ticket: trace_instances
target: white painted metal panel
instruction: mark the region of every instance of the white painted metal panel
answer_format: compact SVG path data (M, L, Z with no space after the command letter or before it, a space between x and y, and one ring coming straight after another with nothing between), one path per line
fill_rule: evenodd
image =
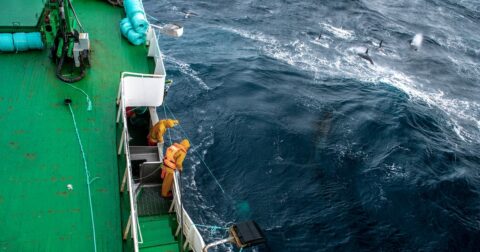
M122 76L122 98L126 107L152 106L157 107L163 105L165 82L165 76L161 75L149 75L128 73L124 73Z

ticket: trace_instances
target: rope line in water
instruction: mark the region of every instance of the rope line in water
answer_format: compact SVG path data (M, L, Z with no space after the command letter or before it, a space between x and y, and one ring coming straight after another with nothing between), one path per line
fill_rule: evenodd
M91 191L90 185L93 181L97 179L98 177L94 178L90 181L90 172L89 172L85 153L82 142L80 136L75 117L71 104L69 103L68 105L72 118L77 138L80 148L84 165L84 168L86 176L86 180L88 192L89 203L91 220L93 237L94 249L95 252L97 251L96 234L95 223L93 209Z
M207 169L211 175L214 179L216 183L219 187L224 195L225 194L227 193L225 191L209 167L201 157L196 150L193 150L194 152L204 165ZM190 140L185 131L181 125L182 124L178 124L179 128L186 139L190 142L192 146L194 145L192 141ZM177 120L174 114L173 113L165 103L164 106L169 112L175 120Z
M66 83L68 84L67 85L79 91L85 95L86 96L87 104L88 104L87 107L87 111L91 111L92 109L92 102L88 94L83 90L82 89L75 86L71 84Z
M164 99L164 104L163 106L165 117L166 120L168 118L166 110L166 102ZM169 130L168 132L169 136L170 144L171 145L173 144L171 134Z
M151 15L149 15L149 14L145 12L145 13L147 17L152 19L158 22L160 21L160 20Z
M195 226L200 227L207 228L215 230L229 230L229 228L217 226L210 225L194 224Z

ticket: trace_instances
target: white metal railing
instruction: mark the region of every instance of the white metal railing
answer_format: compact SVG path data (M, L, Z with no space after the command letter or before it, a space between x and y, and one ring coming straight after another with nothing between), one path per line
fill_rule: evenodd
M125 228L127 233L129 228L131 231L134 251L138 252L139 246L143 241L138 219L136 197L133 178L132 174L130 153L128 139L129 139L127 123L126 108L125 99L122 99L125 91L121 88L119 99L119 111L117 117L117 123L121 117L123 126L122 133L118 150L119 156L123 150L124 151L126 162L125 174L121 186L121 192L126 184L129 192L130 216L127 226ZM197 228L188 213L183 207L181 203L181 192L179 188L179 175L177 171L174 176L173 191L173 200L170 208L170 212L175 211L176 217L177 215L178 228L175 234L177 236L181 230L186 239L184 244L182 245L185 250L190 245L194 252L201 252L205 245L205 243ZM152 111L156 113L153 109Z
M177 235L180 230L180 227L182 227L183 233L186 239L182 249L186 249L188 245L192 248L194 252L201 252L205 246L205 243L197 228L185 209L181 203L181 192L179 187L179 183L180 177L178 171L176 171L174 176L173 196L172 206L170 207L170 211L174 210L177 216L178 228L175 235Z
M126 225L124 235L125 239L130 229L133 242L133 248L134 252L139 252L139 244L143 243L137 212L137 203L131 164L129 145L129 137L127 123L126 107L132 107L145 106L150 108L150 114L156 113L152 118L158 120L155 107L162 105L165 85L165 70L162 55L158 43L158 38L154 29L149 29L147 36L147 40L149 45L148 56L153 57L155 64L154 74L147 74L127 72L122 72L117 99L117 103L119 106L116 120L118 124L122 120L123 127L121 137L118 148L118 155L124 150L126 162L125 172L120 189L123 193L126 184L129 195L130 217ZM181 230L186 239L183 245L184 250L190 245L194 252L201 252L205 245L205 243L197 228L188 214L181 204L181 192L179 188L179 176L177 171L174 176L173 190L173 200L170 208L170 212L175 211L177 218L178 228L175 234L177 236ZM164 151L159 148L159 154ZM159 145L160 148L164 145Z
M155 29L152 28L151 27L147 33L147 40L149 47L147 56L148 55L149 57L153 57L155 63L155 67L154 74L162 75L166 75L164 66L162 54L159 46L157 33L156 33Z
M119 149L119 154L121 154L122 146L123 144L125 155L126 163L125 170L126 176L122 179L127 182L127 186L129 194L130 214L130 219L129 217L130 224L130 228L133 240L133 246L134 252L139 252L138 243L139 245L138 236L138 232L139 224L138 220L136 200L135 196L136 196L133 186L134 183L132 174L131 165L129 146L128 142L129 138L128 133L126 112L125 107L126 109L125 103L123 98L122 100L120 95L119 113L122 117L122 121L123 125L122 134ZM121 191L123 190L124 182L122 182L122 186ZM128 233L128 223L126 228ZM124 92L122 90L121 94ZM117 121L118 123L118 116Z

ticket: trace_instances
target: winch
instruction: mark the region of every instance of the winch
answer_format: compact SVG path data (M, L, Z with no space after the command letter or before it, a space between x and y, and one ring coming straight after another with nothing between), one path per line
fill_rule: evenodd
M46 4L46 8L44 12L42 30L45 35L47 44L51 49L51 57L53 61L57 66L56 71L56 76L61 80L68 83L76 82L82 79L86 73L86 68L90 66L89 58L90 52L90 42L88 33L86 33L78 18L73 6L71 0L52 0Z

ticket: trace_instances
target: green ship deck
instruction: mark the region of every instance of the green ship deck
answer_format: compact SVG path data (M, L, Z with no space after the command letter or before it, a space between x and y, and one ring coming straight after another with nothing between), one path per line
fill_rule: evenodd
M35 27L37 24L40 16L41 16L44 5L44 1L20 0L13 1L2 1L2 8L0 8L0 27Z
M120 73L126 71L150 73L154 63L146 58L146 48L133 46L121 37L118 24L124 13L123 8L115 8L101 0L76 0L74 4L83 25L90 35L92 52L90 65L86 78L75 84L89 94L93 102L93 111L87 111L86 96L55 78L55 66L48 57L48 50L19 53L0 54L0 122L2 126L0 133L0 150L2 161L0 170L0 251L93 251L92 234L88 199L83 162L72 119L68 107L64 105L64 98L71 98L92 178L99 177L91 184L97 235L98 251L122 251L122 236L118 170L116 151L115 100L118 88ZM66 188L69 183L74 187L71 191Z

